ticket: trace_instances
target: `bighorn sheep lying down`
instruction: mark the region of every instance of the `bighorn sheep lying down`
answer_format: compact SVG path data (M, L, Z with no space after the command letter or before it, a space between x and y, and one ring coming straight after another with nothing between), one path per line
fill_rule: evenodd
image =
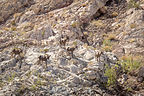
M41 64L41 62L45 61L46 65L47 68L47 61L49 60L50 56L51 55L45 54L45 55L41 55L38 57L39 61L38 59L38 64Z

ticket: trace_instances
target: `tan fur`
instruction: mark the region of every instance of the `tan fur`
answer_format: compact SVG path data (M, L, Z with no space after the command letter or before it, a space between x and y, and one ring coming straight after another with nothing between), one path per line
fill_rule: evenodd
M72 55L73 58L73 53L76 48L76 46L71 46L73 47L69 47L65 50L69 51L67 52Z
M17 55L19 55L19 57L22 52L23 54L23 50L19 48L14 48L11 53L11 56L14 57Z
M73 53L73 52L75 49L75 47L70 47L72 48L68 47L67 50L68 51L72 53Z
M47 60L49 60L50 56L51 55L46 54L45 55L41 55L38 57L39 61L38 59L39 64L44 61L45 61L46 65L47 68Z
M97 57L97 61L100 61L100 56L104 53L102 51L98 51L97 54L95 54L96 59Z
M62 37L59 42L60 42L60 45L65 46L67 41L69 40L69 37L67 35L66 37Z

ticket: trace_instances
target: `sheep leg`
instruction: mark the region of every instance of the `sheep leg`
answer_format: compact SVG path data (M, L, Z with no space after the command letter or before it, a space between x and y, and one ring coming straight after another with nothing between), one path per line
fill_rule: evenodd
M71 52L72 59L74 57L73 52Z
M99 57L97 57L97 62L99 62Z
M45 61L46 65L46 69L47 67L47 61Z
M19 70L20 68L21 70L22 64L22 60L20 60Z

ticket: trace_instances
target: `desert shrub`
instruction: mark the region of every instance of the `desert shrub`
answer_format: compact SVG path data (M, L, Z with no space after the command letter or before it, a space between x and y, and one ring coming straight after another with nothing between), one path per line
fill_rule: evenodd
M138 0L130 0L128 3L128 8L139 8L140 4L140 3L136 1Z
M102 49L108 52L112 50L112 44L110 40L106 39L103 41Z
M130 72L137 69L141 66L141 61L140 57L132 56L124 56L120 59L123 59L120 61L123 71L126 72Z
M77 21L75 21L71 23L71 25L74 29L75 28L79 26L79 22Z
M11 31L16 31L17 30L16 27L12 26L11 29Z
M116 40L116 35L113 34L109 34L107 38L109 40Z
M32 86L31 84L30 90L32 91L36 91L38 89L36 85L34 83Z
M106 65L105 69L106 67L105 72L105 74L104 74L108 79L106 86L114 86L116 83L117 75L117 71L115 71L119 68L118 67L117 65L113 66L109 67L111 66Z
M99 27L104 27L106 25L101 21L103 20L94 20L90 23L93 25Z
M132 29L137 27L138 26L134 23L132 23L131 25L130 23L130 28L132 28Z
M9 76L8 77L8 82L9 82L13 81L16 75L15 71L14 73L13 73Z
M104 46L102 47L104 51L105 50L107 52L111 52L112 50L112 46Z
M103 45L106 46L111 46L112 45L110 40L106 39L103 41Z

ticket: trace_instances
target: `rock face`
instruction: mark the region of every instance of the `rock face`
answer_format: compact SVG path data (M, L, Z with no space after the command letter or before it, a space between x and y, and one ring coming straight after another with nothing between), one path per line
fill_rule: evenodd
M144 80L144 74L143 70L144 72L144 67L141 67L139 70L138 75L138 79L137 77L138 82L143 82Z
M8 22L7 27L1 27L5 29L5 30L14 31L18 35L13 36L13 32L9 32L7 33L11 36L3 36L6 37L11 37L27 39L32 39L41 40L46 39L51 36L54 36L56 33L58 37L60 34L64 34L70 36L68 37L73 37L70 39L80 38L80 36L83 36L82 29L81 31L81 26L85 23L89 22L93 16L98 10L99 9L103 7L106 2L106 1L97 0L93 0L89 1L85 0L79 2L77 1L75 2L71 0L64 0L56 1L56 3L53 1L49 0L45 2L45 0L42 1L35 1L33 5L32 4L30 8L27 7L26 11L20 12L13 11L9 11L12 12L14 12L9 15L14 14L13 19L9 21ZM5 16L6 15L2 15L1 18L5 18L4 20L6 20ZM7 10L9 9L4 6L1 7ZM6 10L2 10L1 14L6 14L2 12ZM35 10L40 10L37 12L35 12ZM25 0L25 1L29 2L26 0ZM16 7L11 7L14 8ZM54 9L59 9L57 10ZM48 10L47 8L48 6Z
M84 48L84 43L80 41L75 39L83 35L81 27L85 23L89 22L97 11L105 5L106 1L96 0L90 0L92 1L86 0L79 1L69 0L60 0L56 1L52 0L44 0L30 1L24 0L26 1L18 1L19 2L27 2L25 3L17 3L21 5L15 5L17 1L12 1L10 2L5 1L1 1L3 6L1 6L1 22L7 21L5 24L1 25L2 32L1 33L1 43L4 45L1 45L2 52L1 53L3 56L0 63L1 69L1 74L5 73L4 77L6 77L1 81L7 81L7 77L9 82L5 83L4 84L0 93L1 95L13 94L18 95L23 94L22 91L26 94L37 94L29 91L39 90L39 94L50 95L59 95L57 94L65 95L69 95L76 91L75 88L83 86L92 86L92 82L96 79L100 81L102 76L91 79L91 73L89 74L90 70L95 72L99 67L99 63L95 64L95 60L94 53L91 57L90 52L94 52L94 50ZM71 42L67 42L66 46L70 46L73 45L73 42L76 42L78 48L75 49L74 53L75 59L70 56L65 49L61 48L58 41L62 34L66 35L70 38ZM20 47L23 51L24 58L22 59L16 58L19 56L13 57L15 58L11 57L10 53L14 46ZM38 62L38 57L43 54L47 54L51 55L50 59L45 62ZM88 62L93 61L96 68L94 69L89 69ZM85 50L83 54L79 54L79 50L84 50ZM2 49L4 48L9 49L7 52ZM46 62L49 63L47 67L44 66ZM88 81L85 77L84 74L87 74ZM66 88L66 86L70 86L73 88ZM83 71L84 69L88 69L89 71ZM8 14L5 17L5 11ZM8 33L7 35L2 33L4 32ZM8 87L13 90L7 90ZM4 3L8 5L4 7ZM104 74L100 72L101 75L105 75ZM24 81L26 84L22 85ZM7 7L8 6L12 6L11 8ZM8 71L6 70L11 70L12 72ZM10 39L7 40L8 36ZM13 15L11 20L11 15ZM43 91L46 89L48 91ZM18 67L21 66L21 69ZM44 50L48 49L48 51Z
M74 95L79 96L83 95L94 96L96 95L101 96L105 95L107 96L111 95L102 87L107 83L109 78L105 74L106 66L112 67L117 66L116 70L119 71L121 67L118 63L119 60L117 56L121 56L121 52L125 51L125 53L139 53L143 54L143 25L143 10L130 10L125 13L126 17L119 21L112 24L114 16L109 15L111 22L104 21L105 25L101 20L93 22L94 18L99 19L102 15L107 13L107 9L104 5L108 6L108 2L116 1L114 0L10 0L12 1L5 0L1 0L0 3L0 95L4 96L15 95L22 96L20 95L55 96L60 95L65 96ZM127 35L123 36L122 33L116 33L117 35L115 39L113 36L109 37L111 41L116 42L120 42L109 53L104 45L109 46L109 42L104 42L101 31L108 32L113 29L115 31L127 31ZM120 26L116 29L117 25L124 23L124 26ZM12 54L12 50L16 49L18 51ZM135 37L134 42L128 42ZM141 78L142 69L139 73ZM133 27L138 24L139 26L135 28ZM97 52L102 51L101 55ZM49 59L45 56L50 55ZM95 29L95 27L100 27L99 29ZM112 29L108 28L112 25ZM18 50L19 49L23 50L20 52ZM45 57L40 58L41 55ZM113 94L120 94L121 92ZM121 74L118 71L117 74ZM92 25L92 30L90 30ZM137 16L135 15L140 14Z
M11 15L15 13L24 11L26 8L30 6L34 3L33 0L10 0L12 1L5 0L1 0L0 3L0 11L1 9L0 14L0 23L8 19Z
M144 20L143 15L144 11L142 10L136 10L132 9L128 10L125 14L131 14L127 16L124 20L117 24L124 23L125 23L125 25L120 27L118 30L118 31L122 31L122 33L117 36L120 41L119 45L120 45L119 47L121 48L122 47L124 48L126 55L127 53L130 54L136 54L134 55L139 54L144 55L144 46L143 48L144 42L143 25L144 25L143 20ZM126 33L126 34L123 33L127 32ZM117 50L116 52L119 50L115 49ZM137 15L138 14L140 15Z

